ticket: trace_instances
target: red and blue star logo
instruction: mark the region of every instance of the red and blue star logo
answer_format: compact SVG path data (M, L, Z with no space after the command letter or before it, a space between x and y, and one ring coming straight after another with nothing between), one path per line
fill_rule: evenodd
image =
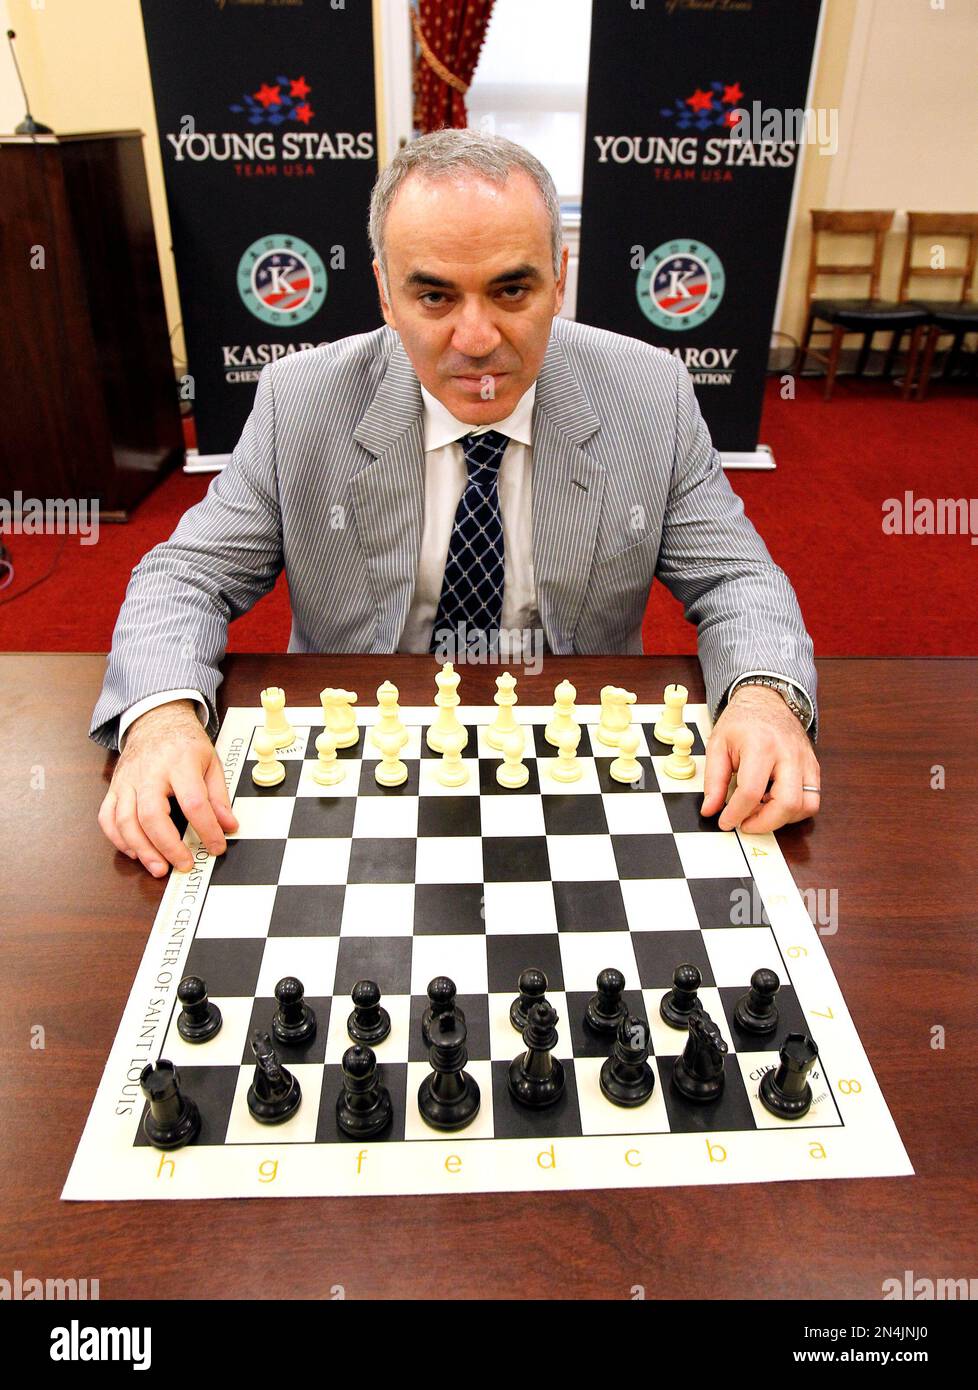
M245 114L250 125L276 127L291 121L308 126L315 113L308 100L311 89L304 76L295 78L279 75L272 84L263 81L256 91L244 94L240 103L231 104L228 109L237 114Z
M737 123L734 110L743 106L744 94L739 82L729 83L714 81L706 88L697 87L694 92L684 97L677 97L673 106L661 108L660 113L665 119L674 121L677 128L682 130L691 129L704 130L714 127L730 128Z

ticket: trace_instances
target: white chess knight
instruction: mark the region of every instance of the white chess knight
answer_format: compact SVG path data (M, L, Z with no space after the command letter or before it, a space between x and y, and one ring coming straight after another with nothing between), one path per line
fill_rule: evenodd
M654 727L654 737L661 743L672 744L676 732L684 726L684 709L688 694L687 688L679 684L670 684L665 689L663 699L665 708Z
M276 747L273 735L265 731L259 731L255 736L253 745L257 760L252 770L252 779L255 785L262 787L272 787L282 783L286 774L284 764L276 758Z
M513 709L517 702L517 697L515 692L517 681L508 671L496 678L497 691L493 698L498 710L496 718L484 731L484 738L487 746L501 753L506 736L518 728Z
M694 741L694 734L685 726L676 730L673 741L673 752L664 759L662 766L664 773L669 777L676 780L685 780L693 778L696 772L696 767L691 751Z
M566 679L559 683L554 692L555 701L553 714L545 729L545 740L553 746L558 748L560 736L579 728L575 712L576 688Z
M314 781L319 785L332 786L342 781L345 775L345 767L337 758L335 733L326 728L316 739L315 745L318 756L318 761L311 774Z
M440 753L444 751L442 741L444 735L462 733L462 747L467 746L468 734L455 713L461 700L457 692L461 674L455 671L452 663L446 662L435 677L435 681L438 688L434 702L438 709L438 715L427 731L426 742L431 751Z
M357 693L342 689L334 688L325 688L320 695L324 724L336 737L336 748L347 748L356 744L359 736L355 713L351 706L357 702Z
M371 733L371 741L375 747L380 747L379 737L385 733L398 733L404 729L400 716L398 688L387 679L377 690L377 698L379 717Z
M295 736L294 731L285 714L285 691L279 687L270 687L263 690L260 697L265 716L264 732L271 737L275 748L280 749L288 747L294 742Z
M637 695L620 687L608 685L602 688L600 693L601 711L597 734L598 741L607 747L618 747L621 734L631 725L631 706L636 703Z

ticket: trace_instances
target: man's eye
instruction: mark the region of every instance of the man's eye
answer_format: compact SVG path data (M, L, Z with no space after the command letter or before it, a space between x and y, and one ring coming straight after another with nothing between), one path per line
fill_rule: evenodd
M424 293L421 297L422 302L429 302L432 298L439 299L444 297L441 293L432 291Z

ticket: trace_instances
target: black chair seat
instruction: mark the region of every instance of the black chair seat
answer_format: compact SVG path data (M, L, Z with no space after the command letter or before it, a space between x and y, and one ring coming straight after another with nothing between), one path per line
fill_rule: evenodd
M814 318L860 331L868 331L875 328L881 331L911 328L926 322L929 316L928 311L918 304L877 299L814 299L810 305Z
M914 301L918 306L927 310L929 322L934 325L952 333L960 333L978 331L978 302L973 301L962 303L954 301Z

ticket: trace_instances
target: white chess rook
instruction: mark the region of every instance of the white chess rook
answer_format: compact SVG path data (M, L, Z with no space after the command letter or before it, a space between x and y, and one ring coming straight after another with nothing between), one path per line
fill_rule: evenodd
M684 726L684 709L688 694L687 688L678 684L670 684L665 689L663 699L665 707L654 728L654 736L661 743L672 744L676 731Z
M279 687L269 687L261 692L261 702L265 716L264 732L272 738L275 749L288 748L294 741L295 737L294 731L285 714L285 691Z

